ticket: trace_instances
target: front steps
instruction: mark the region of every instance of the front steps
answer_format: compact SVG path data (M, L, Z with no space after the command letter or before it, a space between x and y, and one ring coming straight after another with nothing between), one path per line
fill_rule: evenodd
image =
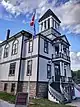
M60 84L57 85L57 83L51 83L50 85L49 83L48 90L48 99L51 101L58 103L64 103L62 104L70 103L71 102L71 98L69 98L69 95L64 91L66 93L62 93L60 89ZM55 86L55 84L56 84L56 85Z

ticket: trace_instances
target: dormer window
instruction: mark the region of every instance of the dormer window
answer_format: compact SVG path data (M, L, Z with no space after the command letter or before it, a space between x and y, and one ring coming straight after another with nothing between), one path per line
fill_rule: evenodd
M8 57L9 49L9 44L7 44L4 48L4 58Z

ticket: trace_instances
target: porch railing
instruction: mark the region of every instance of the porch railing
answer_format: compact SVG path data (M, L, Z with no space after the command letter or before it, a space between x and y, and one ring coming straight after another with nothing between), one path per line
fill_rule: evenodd
M70 57L62 53L57 53L59 54L53 54L52 59L62 58L66 60L70 61Z

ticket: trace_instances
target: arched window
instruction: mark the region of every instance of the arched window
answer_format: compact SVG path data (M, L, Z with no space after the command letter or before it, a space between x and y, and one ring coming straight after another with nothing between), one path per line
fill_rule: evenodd
M12 55L14 55L18 53L18 40L15 40L12 45Z
M8 57L9 51L9 44L6 44L5 48L4 46L4 58Z

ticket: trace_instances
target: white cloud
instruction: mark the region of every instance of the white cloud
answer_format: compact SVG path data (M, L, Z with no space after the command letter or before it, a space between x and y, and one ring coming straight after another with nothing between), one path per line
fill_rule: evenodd
M79 70L80 68L80 52L72 52L70 53L71 61L71 69L74 70Z
M44 14L45 11L50 8L52 9L55 14L56 12L56 14L61 20L62 21L61 26L63 29L64 32L67 28L67 32L68 34L72 32L72 33L79 34L80 34L80 0L71 0L67 1L64 5L61 1L61 4L60 5L56 7L55 5L56 5L58 0L52 0L51 4L50 2L47 1L49 0L2 0L1 3L3 5L7 12L11 13L11 14L15 15L15 19L18 15L23 14L26 16L29 16L26 14L30 14L34 12L33 11L36 7L36 17L38 18L43 14Z
M0 43L2 42L1 40Z
M56 8L55 9L55 10L57 14L60 18L62 22L61 25L63 28L63 30L66 30L67 29L69 33L74 32L72 33L79 34L80 32L80 3L76 3L79 1L74 0L76 1L73 0L71 0L69 1L64 4L62 4Z

